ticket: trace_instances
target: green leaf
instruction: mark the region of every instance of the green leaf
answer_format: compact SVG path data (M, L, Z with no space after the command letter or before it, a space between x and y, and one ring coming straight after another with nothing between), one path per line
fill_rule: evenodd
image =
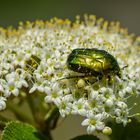
M92 135L80 135L82 136L78 136L70 140L100 140L98 138Z
M122 124L118 124L110 122L110 123L107 125L111 127L113 132L111 136L110 135L111 139L112 140L140 140L140 121L139 123L136 119L132 119L132 121L126 125L126 126L125 128Z
M6 127L5 127L3 132L2 135L2 140L43 140L43 138L41 136L34 127L28 124L23 123L19 122L15 121L17 122L11 122L7 123Z

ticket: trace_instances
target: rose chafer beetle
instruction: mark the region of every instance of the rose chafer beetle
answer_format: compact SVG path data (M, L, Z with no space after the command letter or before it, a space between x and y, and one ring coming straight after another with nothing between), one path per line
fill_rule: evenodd
M69 69L75 71L75 72L84 73L84 76L90 76L99 77L97 78L102 79L103 76L105 76L109 77L113 75L115 76L116 75L120 77L120 68L117 61L111 54L104 50L100 50L95 48L76 48L78 49L74 49L69 55L67 59L67 65ZM73 76L72 78L74 78Z

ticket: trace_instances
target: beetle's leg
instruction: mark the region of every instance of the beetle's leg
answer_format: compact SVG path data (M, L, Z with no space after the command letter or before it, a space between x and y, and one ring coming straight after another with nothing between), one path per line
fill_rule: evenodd
M71 76L62 78L57 80L57 81L60 80L68 79L79 78L83 78L88 76L84 75L80 75L78 76Z
M84 75L72 76L62 78L57 80L57 81L60 80L69 79L78 78L82 78L89 77L89 78L94 76L89 74L87 76L86 74ZM98 77L99 79L101 78L99 77ZM98 80L97 79L97 81L98 81Z
M113 91L115 95L116 91L116 83L115 85L116 81L115 83L115 77L113 75Z
M111 76L109 75L107 75L108 82L109 81L111 80Z

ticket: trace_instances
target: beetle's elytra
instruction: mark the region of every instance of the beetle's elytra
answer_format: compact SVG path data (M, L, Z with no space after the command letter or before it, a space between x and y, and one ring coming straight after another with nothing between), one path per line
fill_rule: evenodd
M77 48L79 49L74 49L69 55L67 61L67 65L69 69L75 71L75 72L84 73L86 75L90 75L101 78L105 75L105 76L118 75L120 78L120 68L117 61L111 54L104 50L99 50L94 48L88 49L90 48Z

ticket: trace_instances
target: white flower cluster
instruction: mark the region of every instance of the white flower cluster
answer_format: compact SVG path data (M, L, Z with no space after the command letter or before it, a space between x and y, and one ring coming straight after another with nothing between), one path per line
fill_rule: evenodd
M105 121L110 117L116 120L117 123L123 123L125 126L128 122L128 118L130 115L130 108L127 103L127 99L132 96L136 96L140 94L140 60L139 62L140 54L140 38L134 39L133 35L128 35L126 30L121 28L118 22L111 22L110 24L102 19L96 20L95 16L91 15L89 16L85 16L85 21L81 21L77 15L76 22L72 23L68 20L63 20L55 18L48 21L38 21L31 23L27 22L25 26L21 24L17 30L9 28L7 29L0 28L0 91L1 95L0 100L0 110L4 110L6 106L5 102L11 94L18 96L22 88L26 88L30 94L36 91L46 94L45 101L47 103L54 103L59 109L60 114L64 117L70 114L78 114L86 118L82 123L83 126L87 126L87 132L91 133L96 130L104 132L105 127ZM80 75L67 68L67 58L71 51L77 48L94 48L106 50L115 57L118 62L121 69L121 73L122 77L114 76L109 80L105 78L99 80L95 80L96 77L70 78L68 77Z

